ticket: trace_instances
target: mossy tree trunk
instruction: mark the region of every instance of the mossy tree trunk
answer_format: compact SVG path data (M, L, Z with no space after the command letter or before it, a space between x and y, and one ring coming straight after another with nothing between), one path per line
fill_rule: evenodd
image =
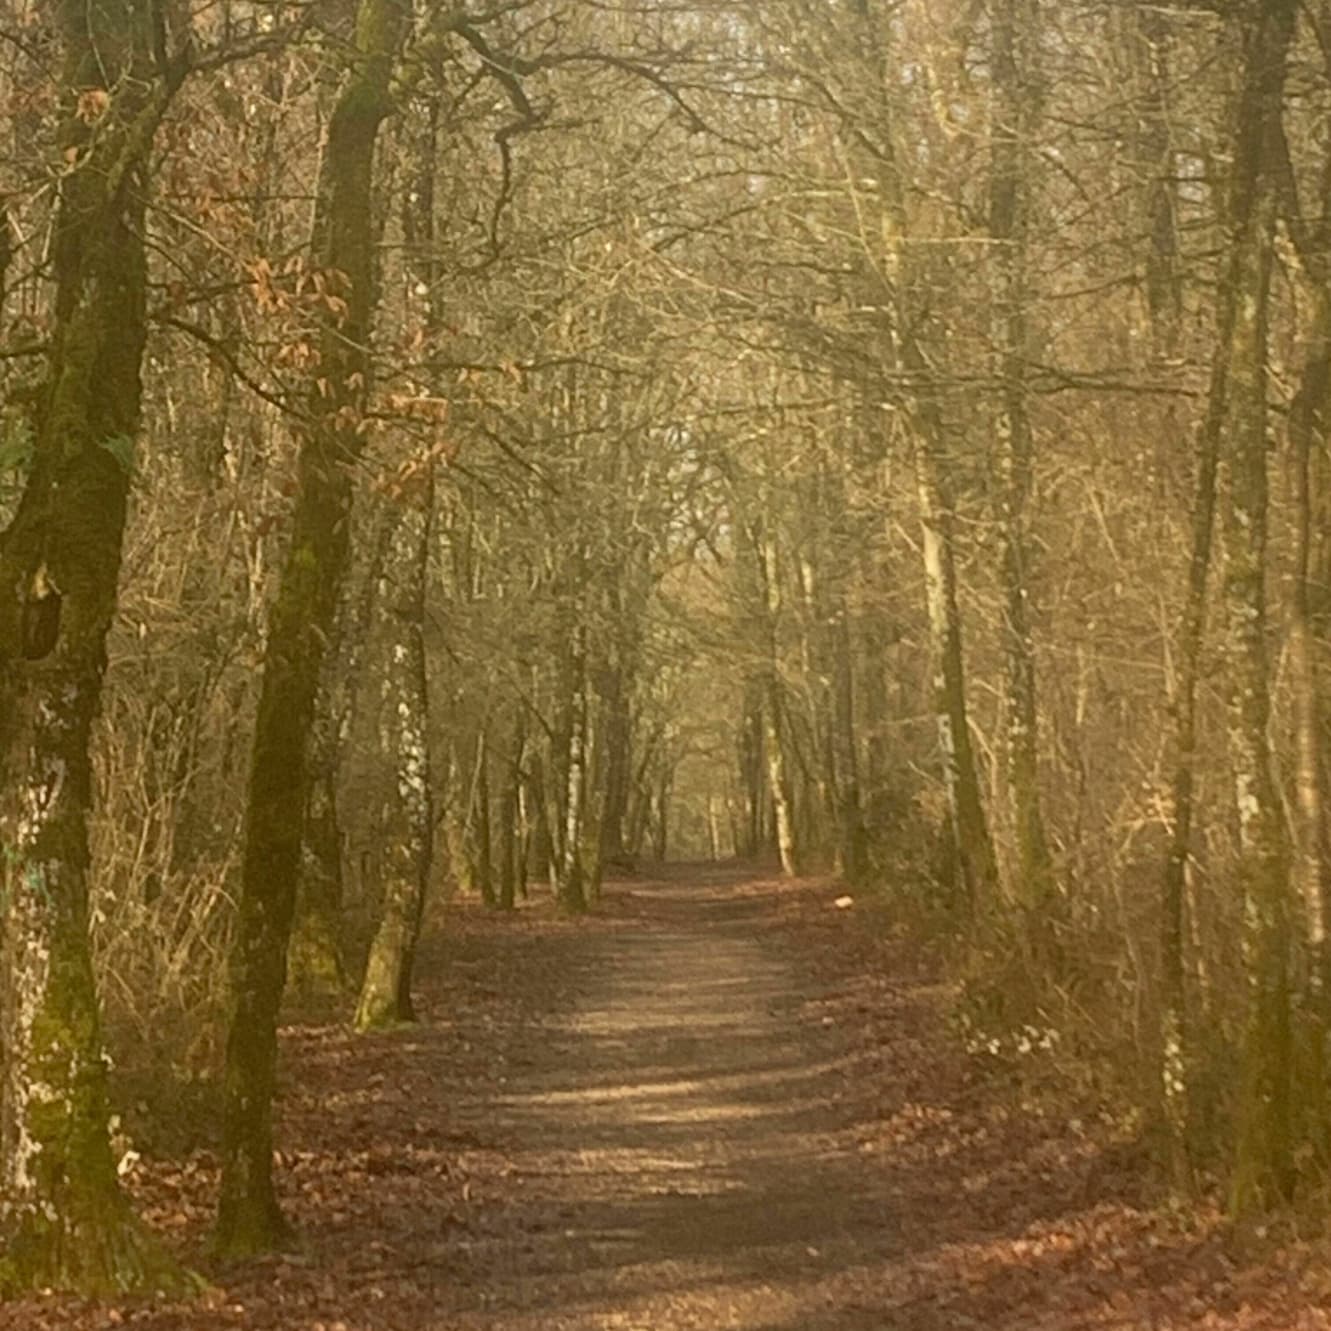
M368 348L374 305L374 157L380 126L391 110L390 80L410 9L402 0L360 0L346 79L331 117L316 207L313 262L328 282L326 306L320 313L319 366L308 395L290 543L270 621L251 764L241 890L232 960L232 1011L226 1050L221 1198L215 1240L220 1252L234 1257L273 1249L289 1236L272 1183L272 1100L275 1088L277 1018L286 979L287 956L299 873L303 815L308 797L308 744L321 671L348 562L351 470L363 451L366 400L371 367Z
M65 113L53 253L57 295L47 375L38 409L33 459L15 519L0 539L0 847L3 851L3 893L0 897L0 1072L0 1292L52 1287L97 1295L180 1286L185 1278L138 1225L120 1188L108 1134L107 1080L89 938L89 815L94 793L90 743L106 669L106 638L115 612L133 449L140 422L142 358L146 337L145 189L155 130L185 69L163 61L156 6L108 0L92 8L68 2L54 7L64 50Z

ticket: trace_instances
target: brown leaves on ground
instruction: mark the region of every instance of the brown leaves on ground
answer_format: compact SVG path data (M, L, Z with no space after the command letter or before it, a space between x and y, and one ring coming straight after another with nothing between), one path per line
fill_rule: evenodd
M562 921L542 902L507 918L466 903L448 909L445 937L422 958L421 1024L372 1038L313 1023L285 1030L280 1139L282 1197L303 1239L297 1252L219 1271L203 1255L217 1182L213 1157L141 1161L129 1176L140 1211L214 1286L192 1303L131 1299L115 1306L48 1296L0 1307L0 1331L445 1331L534 1331L740 1327L755 1331L1089 1331L1093 1328L1215 1328L1278 1331L1331 1327L1331 1266L1325 1245L1269 1240L1262 1258L1244 1257L1212 1210L1175 1215L1150 1207L1141 1154L1102 1115L1036 1109L976 1068L946 1032L945 994L917 952L890 937L872 908L837 909L835 883L787 884L725 872L674 873L661 883L612 884L601 915Z

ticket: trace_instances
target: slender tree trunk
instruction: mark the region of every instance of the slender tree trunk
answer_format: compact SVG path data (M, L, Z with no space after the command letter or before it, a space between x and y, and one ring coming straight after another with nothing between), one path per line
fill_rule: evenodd
M743 714L739 739L740 781L744 804L744 835L737 847L741 857L752 860L757 858L765 845L767 832L765 814L769 800L765 769L763 705L761 680L751 679L746 682Z
M1172 1183L1179 1195L1191 1190L1192 1174L1188 1148L1189 1042L1185 957L1187 867L1190 854L1196 748L1196 699L1214 533L1219 435L1228 372L1221 357L1213 370L1206 413L1198 435L1191 550L1182 620L1176 643L1176 682L1171 708L1175 750L1171 789L1171 814L1161 896L1161 983L1157 1053L1161 1116ZM1179 358L1183 292L1179 261L1177 190L1169 102L1172 83L1169 20L1163 10L1143 6L1136 14L1143 76L1141 154L1151 172L1144 209L1149 239L1145 263L1152 363L1165 371ZM1161 451L1171 446L1180 429L1178 407L1168 403L1160 429ZM1220 341L1227 342L1230 324L1222 309ZM1156 469L1163 480L1172 462L1162 455Z
M612 865L623 865L627 859L625 832L633 767L632 742L632 721L625 655L621 646L607 674L608 678L604 701L605 772L604 783L605 814L601 826L601 853L603 861Z
M488 723L477 737L476 775L470 821L471 826L470 845L474 866L474 884L479 890L483 903L492 909L497 906L493 857L493 837L489 773L490 763Z
M998 890L997 864L984 808L968 720L963 629L958 601L953 504L948 485L943 447L946 436L937 401L927 386L935 379L934 369L920 343L916 328L921 321L916 302L904 174L896 160L890 107L884 102L878 152L867 156L859 145L850 145L856 169L872 175L879 185L881 246L865 276L867 298L885 312L877 331L882 369L890 375L904 370L921 385L905 402L911 418L911 460L922 528L922 550L933 669L932 708L937 728L943 781L949 810L946 872L950 887L974 910L993 909ZM852 0L865 74L885 89L893 77L888 56L888 31L878 26L863 0Z
M298 990L310 994L342 993L349 984L343 952L342 925L344 889L343 834L338 805L338 787L343 753L351 732L356 691L376 593L381 585L387 548L395 523L388 517L378 524L373 554L363 585L348 616L345 604L334 640L345 646L345 661L338 662L336 650L328 650L317 698L309 747L309 792L305 810L297 907L290 952L292 982Z
M931 444L917 435L914 456L922 528L927 604L934 663L933 703L949 811L952 862L957 886L973 909L991 907L998 871L983 809L967 713L961 622L957 598L951 510Z
M760 528L753 535L753 552L757 562L758 585L761 596L765 641L763 716L764 721L763 748L767 762L768 789L773 809L776 846L782 874L795 877L800 868L794 803L780 675L778 627L782 609L780 573L776 548L770 533Z
M146 335L145 189L155 130L178 82L154 57L155 6L108 0L92 9L69 2L54 7L65 54L61 80L66 103L61 139L69 169L61 171L53 250L56 296L47 376L38 411L32 462L16 516L0 540L0 845L3 854L0 944L0 1294L49 1287L98 1295L181 1286L184 1276L138 1225L120 1188L108 1134L107 1073L89 939L89 817L94 793L90 743L106 670L106 637L114 617L134 444L140 426L141 364ZM94 94L102 98L94 126L80 113Z
M514 910L524 856L522 827L521 826L523 773L527 744L525 718L520 715L515 723L501 812L501 825L499 830L501 854L499 894L499 907L505 910Z
M656 819L654 826L654 857L659 864L665 864L669 850L670 808L673 785L673 771L669 762L663 762L657 784L655 802Z
M559 827L556 849L556 896L562 909L570 913L583 913L588 906L583 839L588 791L588 745L589 735L586 625L579 619L572 628L568 668L567 729L567 752L562 784Z
M1267 398L1270 288L1277 212L1276 189L1265 164L1273 159L1298 0L1265 0L1252 8L1244 24L1245 65L1236 144L1228 297L1236 302L1232 337L1216 354L1230 361L1221 461L1230 501L1225 526L1225 577L1226 631L1232 695L1229 741L1236 788L1240 846L1238 886L1243 896L1250 1007L1242 1059L1238 1147L1231 1188L1231 1209L1240 1214L1289 1196L1294 1182L1291 1112L1291 1023L1289 981L1289 873L1282 814L1272 770L1269 746L1270 686L1266 646L1267 449Z
M785 749L782 722L780 693L774 682L769 689L768 704L764 714L766 721L765 746L768 760L769 789L774 811L776 845L781 872L789 878L799 873L793 803L785 757Z
M850 884L861 884L868 876L868 841L862 800L855 700L854 644L846 598L842 595L834 624L835 644L832 663L835 697L835 725L838 777L839 858L843 875Z
M1035 49L1038 39L1038 0L1002 0L994 16L992 62L994 97L991 132L990 235L992 240L991 319L999 391L994 423L1003 478L1001 535L1004 600L1003 636L1007 711L1006 778L1015 838L1012 896L1025 910L1027 933L1038 963L1053 962L1053 867L1044 827L1039 787L1037 686L1031 624L1028 519L1033 463L1033 439L1027 404L1026 371L1030 343L1028 261L1032 150L1038 110Z
M313 246L316 267L329 275L331 300L323 313L318 380L311 388L302 436L290 547L271 614L252 757L241 890L232 960L233 1005L226 1051L221 1195L215 1240L221 1254L240 1256L270 1250L285 1241L289 1232L276 1200L272 1177L272 1104L276 1075L276 1026L283 990L299 867L303 812L308 796L307 746L322 665L347 565L352 466L362 454L370 362L367 348L374 306L374 156L380 126L391 110L390 79L409 11L403 0L359 0L354 60L331 119L318 198Z
M1328 1146L1326 1042L1328 1034L1328 981L1331 977L1331 954L1328 949L1326 887L1322 858L1324 839L1324 804L1320 727L1322 703L1311 609L1310 578L1313 543L1312 467L1314 444L1325 439L1331 380L1331 296L1320 286L1314 289L1314 325L1300 384L1289 418L1290 463L1293 475L1295 542L1293 579L1288 636L1293 700L1295 753L1295 848L1294 875L1302 905L1306 967L1302 998L1308 1065L1299 1081L1302 1105L1312 1121L1313 1138L1321 1152Z
M404 506L392 544L390 564L394 571L391 643L385 683L383 750L395 775L386 834L387 854L381 919L371 947L355 1016L355 1029L363 1031L416 1020L411 995L413 965L432 865L434 820L428 738L429 705L424 637L425 598L434 492L431 466L417 492L403 497Z

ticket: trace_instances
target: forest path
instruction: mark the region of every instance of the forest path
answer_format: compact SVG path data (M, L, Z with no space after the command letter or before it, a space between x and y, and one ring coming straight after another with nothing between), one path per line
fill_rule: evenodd
M323 1019L284 1028L278 1184L301 1239L300 1251L218 1269L203 1252L216 1198L216 1153L201 1145L184 1155L152 1152L130 1179L140 1213L207 1274L213 1287L199 1299L104 1302L47 1297L0 1305L0 1331L584 1331L1182 1331L1308 1331L1331 1328L1331 1242L1282 1237L1243 1256L1209 1209L1175 1217L1147 1207L1142 1155L1111 1114L1020 1093L1012 1064L980 1068L946 1032L946 999L918 945L892 941L889 918L867 898L837 910L838 885L826 880L786 882L725 869L684 867L652 880L610 884L599 912L578 921L558 917L544 892L511 916L465 901L446 905L420 957L420 1024L364 1038Z
M832 1018L811 1017L811 985L764 927L770 896L745 893L742 877L696 872L618 892L618 929L588 931L576 960L579 993L568 1009L547 1014L538 1048L527 1052L498 1095L460 1108L459 1118L502 1139L518 1187L516 1225L481 1243L478 1259L499 1278L458 1294L456 1314L440 1324L459 1328L671 1331L675 1328L882 1327L881 1314L827 1306L827 1277L876 1258L899 1243L902 1225L864 1171L861 1152L848 1135L856 1107L839 1074L849 1055Z

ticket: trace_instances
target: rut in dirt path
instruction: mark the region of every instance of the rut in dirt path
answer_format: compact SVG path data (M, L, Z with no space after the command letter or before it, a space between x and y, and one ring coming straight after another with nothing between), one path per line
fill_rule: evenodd
M818 1289L828 1275L883 1253L894 1221L868 1187L862 1160L844 1132L852 1117L837 1068L843 1056L839 1033L807 1014L808 992L790 958L758 927L771 902L735 894L735 879L717 877L634 886L637 920L624 930L589 935L578 952L584 973L580 999L570 1012L551 1015L539 1059L511 1071L497 1101L468 1107L512 1159L525 1196L522 1233L497 1239L483 1264L498 1276L454 1325L512 1331L522 1328L749 1328L882 1327L881 1310L828 1307Z

